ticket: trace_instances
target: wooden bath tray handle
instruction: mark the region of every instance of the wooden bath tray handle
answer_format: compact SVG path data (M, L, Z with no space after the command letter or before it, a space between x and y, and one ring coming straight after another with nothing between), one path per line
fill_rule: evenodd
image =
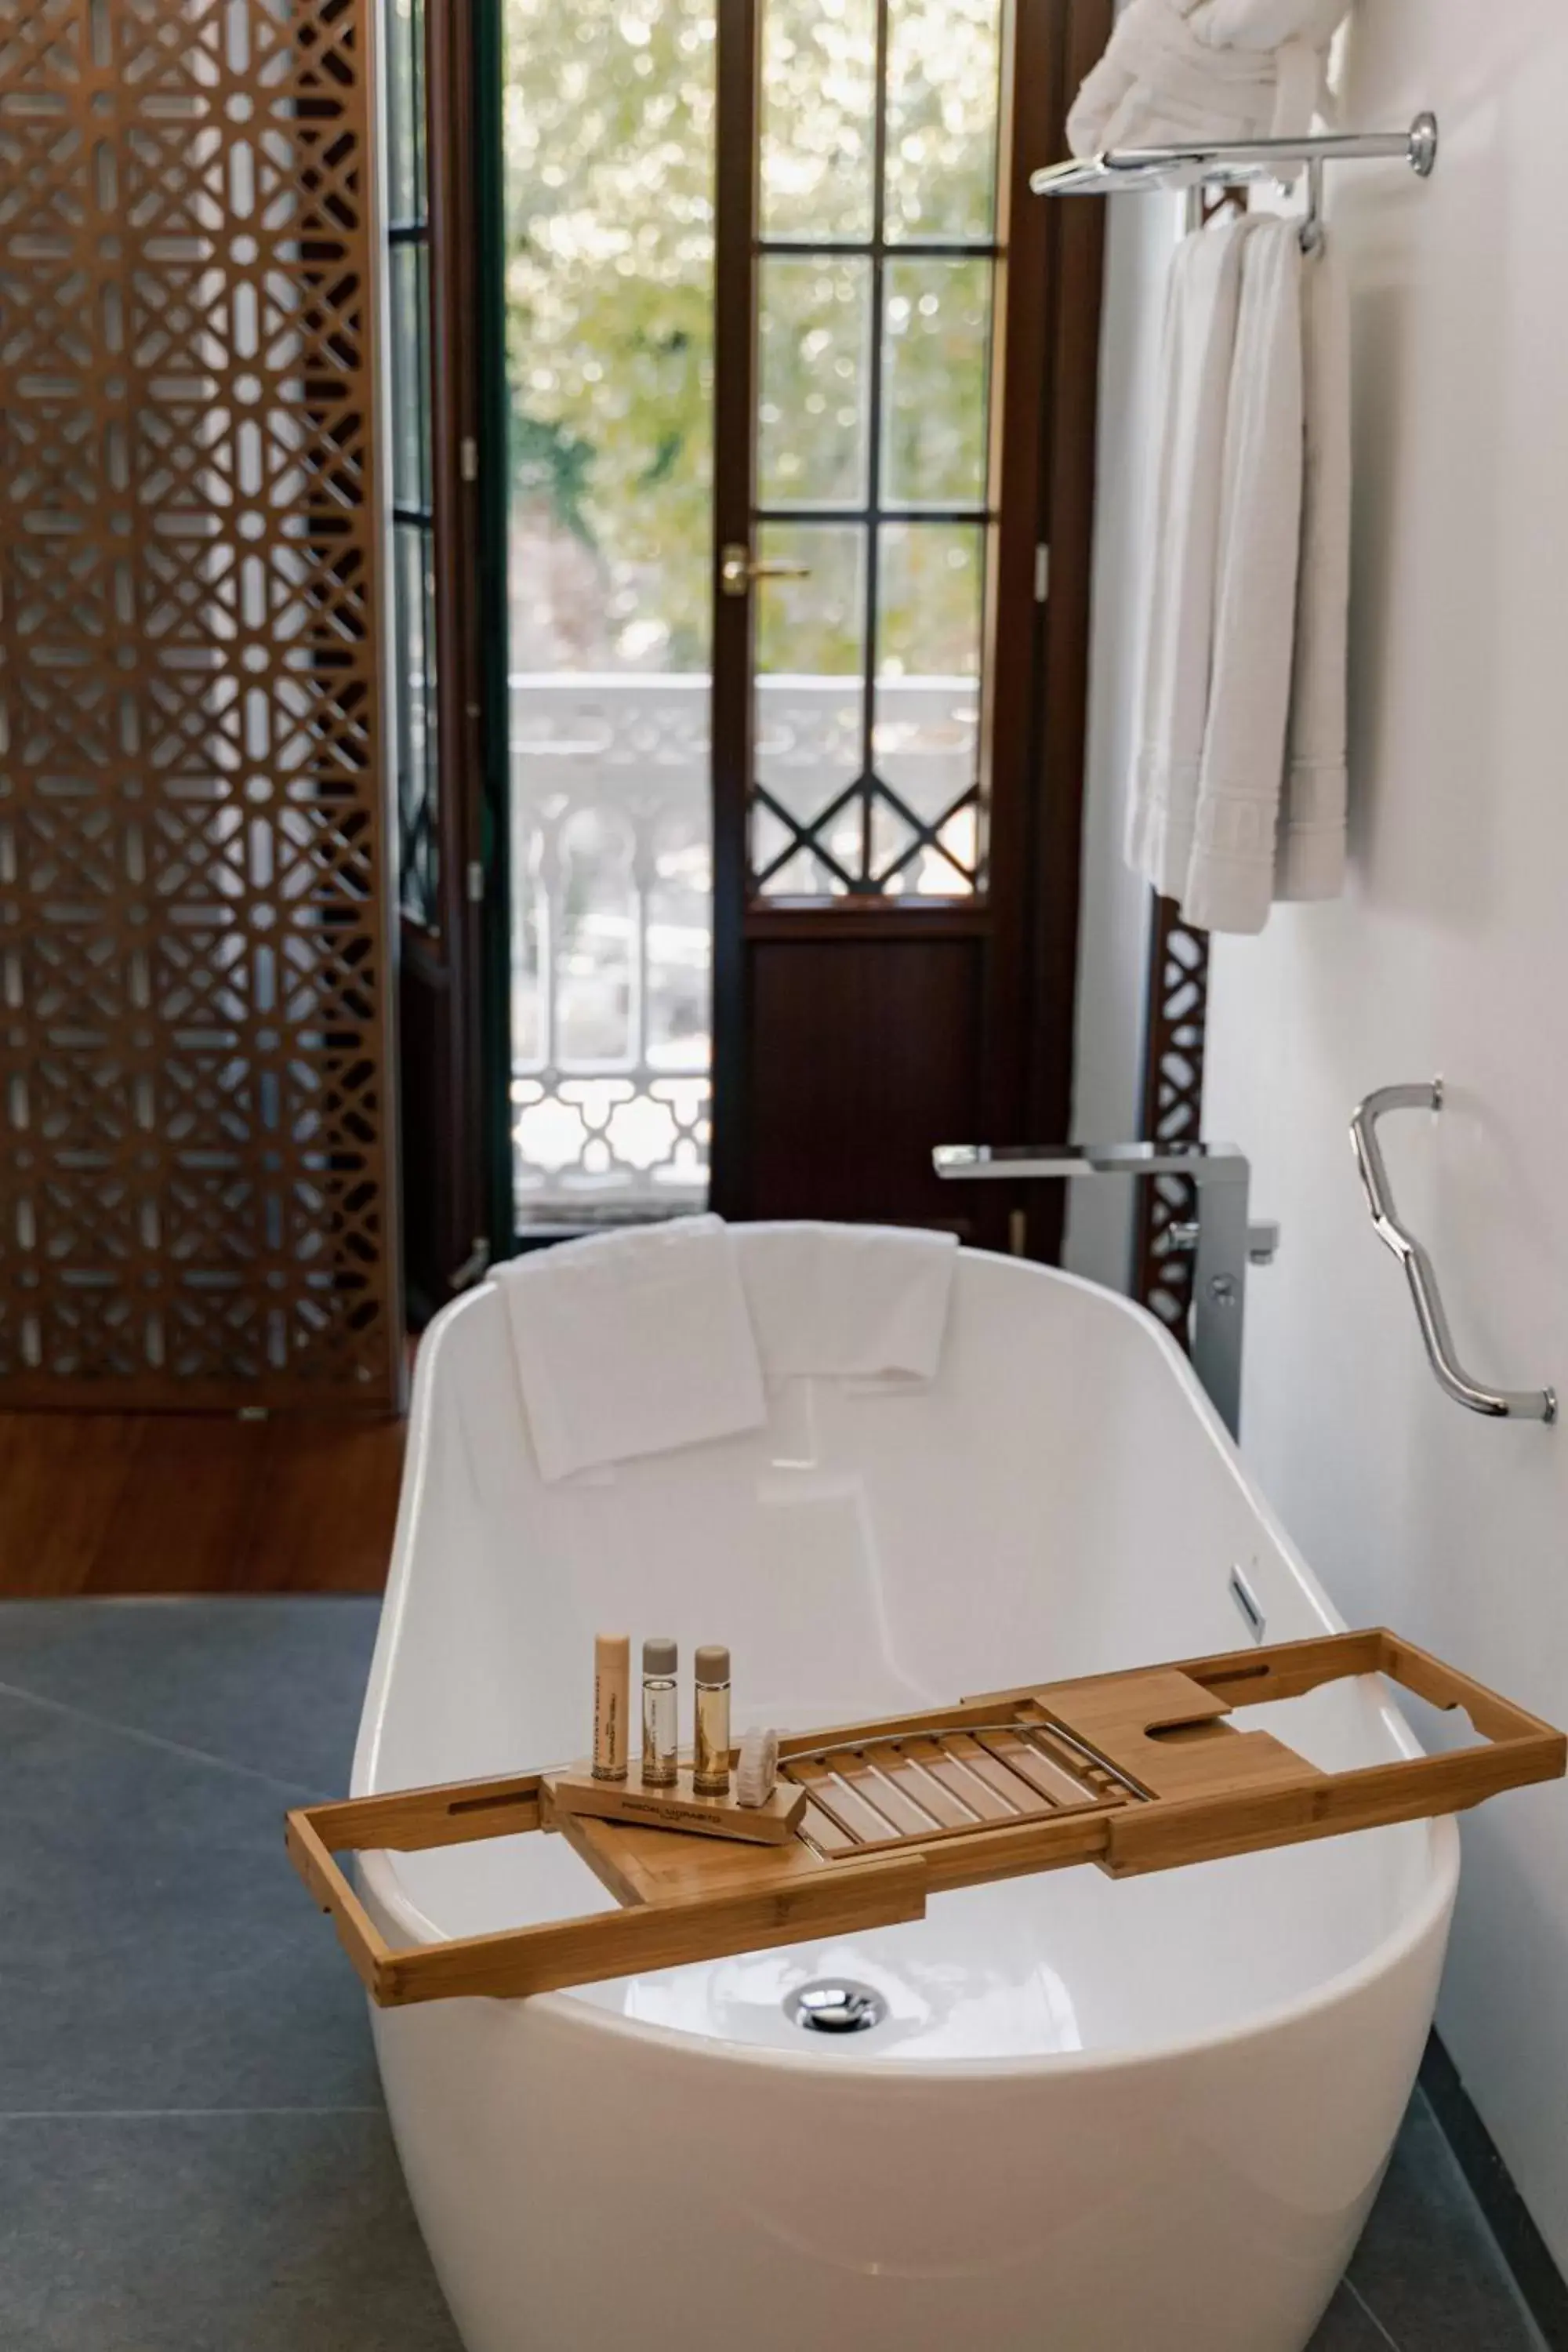
M780 1813L788 1836L766 1844L567 1811L550 1800L560 1773L515 1774L298 1809L286 1817L287 1850L374 1999L382 2006L461 1996L510 1997L923 1917L928 1893L1092 1861L1117 1877L1462 1810L1506 1789L1563 1776L1568 1744L1557 1729L1384 1628L1072 1680L1021 1685L938 1709L826 1730L781 1742ZM564 1834L622 1907L497 1933L404 1948L389 1947L334 1857L351 1850L413 1851L550 1828ZM1441 1709L1463 1708L1481 1738L1477 1746L1336 1772L1321 1769L1269 1733L1238 1731L1227 1718L1247 1706L1302 1696L1333 1680L1379 1674Z
M700 1894L531 1927L406 1948L388 1946L342 1872L326 1840L342 1838L331 1805L292 1811L285 1830L289 1854L320 1906L332 1916L341 1942L367 1990L381 2007L461 1996L521 1996L717 1956L921 1918L925 1910L926 1872L920 1855L877 1858L841 1873L826 1871L728 1887L719 1884ZM395 1849L410 1850L449 1841L411 1834L405 1809ZM356 1848L383 1843L368 1822ZM446 1789L408 1793L438 1801Z

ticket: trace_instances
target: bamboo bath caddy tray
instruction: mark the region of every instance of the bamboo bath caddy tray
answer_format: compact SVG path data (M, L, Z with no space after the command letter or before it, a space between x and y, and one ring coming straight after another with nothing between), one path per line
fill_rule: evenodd
M981 1696L953 1706L781 1739L778 1789L760 1811L691 1792L689 1769L673 1790L598 1782L575 1766L298 1809L287 1816L288 1852L378 2005L464 1996L510 1997L924 1916L928 1894L1091 1861L1117 1878L1464 1809L1508 1788L1562 1777L1568 1754L1563 1734L1384 1629L1375 1629ZM623 1907L572 1919L398 1949L386 1945L333 1856L367 1849L416 1850L538 1830L563 1833ZM1226 1719L1234 1709L1302 1695L1331 1680L1379 1673L1441 1709L1464 1708L1483 1745L1334 1773L1322 1771L1266 1731L1241 1732Z

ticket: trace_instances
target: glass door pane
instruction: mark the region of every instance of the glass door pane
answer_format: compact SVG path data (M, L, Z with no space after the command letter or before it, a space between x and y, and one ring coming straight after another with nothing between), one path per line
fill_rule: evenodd
M381 16L387 78L389 350L393 557L391 653L398 840L399 899L404 919L432 938L440 927L438 836L440 781L437 745L434 521L432 503L429 237L426 159L426 34L423 0L384 0Z
M711 943L710 699L716 28L708 0L506 0L505 134L509 478L512 1104L516 1208L520 1227L629 1219L702 1206L707 1197Z
M760 898L876 902L973 897L984 888L980 732L993 462L988 444L996 275L995 225L1002 0L763 0L755 557L793 575L758 580L755 602L750 881Z

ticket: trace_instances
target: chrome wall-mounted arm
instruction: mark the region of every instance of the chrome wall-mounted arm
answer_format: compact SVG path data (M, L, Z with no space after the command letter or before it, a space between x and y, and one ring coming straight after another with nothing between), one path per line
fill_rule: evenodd
M1441 1109L1445 1097L1441 1078L1427 1083L1385 1087L1370 1094L1357 1108L1351 1121L1350 1138L1376 1232L1404 1267L1427 1355L1441 1389L1457 1402L1482 1415L1553 1422L1558 1407L1553 1388L1509 1392L1482 1386L1459 1367L1432 1263L1425 1248L1398 1219L1375 1129L1384 1113L1401 1108Z

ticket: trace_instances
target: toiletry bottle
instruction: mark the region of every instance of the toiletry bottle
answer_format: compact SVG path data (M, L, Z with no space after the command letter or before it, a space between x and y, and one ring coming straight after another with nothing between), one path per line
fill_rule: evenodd
M642 1744L641 1780L647 1786L664 1787L675 1784L678 1779L678 1650L675 1641L666 1638L652 1638L644 1641L642 1655Z
M698 1648L695 1662L695 1733L692 1788L698 1794L728 1795L730 1784L730 1654L728 1649L715 1644Z
M592 1774L596 1780L623 1781L627 1778L630 1636L600 1634L595 1641L594 1732Z

